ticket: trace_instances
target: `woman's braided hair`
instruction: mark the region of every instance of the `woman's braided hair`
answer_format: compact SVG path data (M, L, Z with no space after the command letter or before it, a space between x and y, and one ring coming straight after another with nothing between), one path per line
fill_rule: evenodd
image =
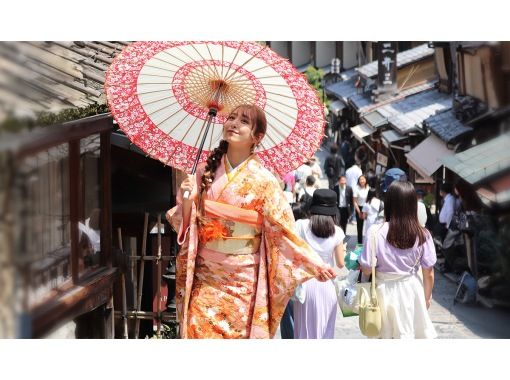
M205 170L202 176L201 180L201 184L200 193L203 194L208 190L215 177L216 170L220 164L222 156L227 153L228 146L228 142L224 140L221 140L218 147L214 149L207 159L206 164Z

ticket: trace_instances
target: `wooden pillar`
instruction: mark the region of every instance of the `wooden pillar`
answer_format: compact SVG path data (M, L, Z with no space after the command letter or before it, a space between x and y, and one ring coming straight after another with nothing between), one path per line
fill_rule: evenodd
M343 41L337 41L335 44L335 57L339 58L340 60L340 72L344 71L344 56Z
M100 243L101 255L101 265L103 266L112 267L112 232L111 181L111 129L101 134L100 150L101 162L101 175L100 173L102 194L101 195L101 235Z
M311 41L310 44L310 66L311 64L314 68L318 68L317 61L317 42L315 41Z
M103 314L103 321L104 331L103 338L108 339L113 339L114 337L114 307L113 296L111 296L109 301L105 306Z
M68 143L69 149L69 179L70 219L71 256L71 270L73 283L77 283L79 279L79 274L81 270L79 246L79 233L78 224L79 220L80 200L80 140L73 140Z

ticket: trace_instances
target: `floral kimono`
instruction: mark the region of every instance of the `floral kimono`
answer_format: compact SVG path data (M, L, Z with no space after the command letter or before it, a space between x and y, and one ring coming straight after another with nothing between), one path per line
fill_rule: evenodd
M196 204L192 205L190 225L186 231L182 229L182 200L179 195L177 201L178 205L167 212L167 218L178 234L178 242L181 246L177 259L176 295L178 319L182 338L272 338L276 332L287 303L297 285L316 276L325 265L318 255L294 233L294 218L290 207L277 180L258 160L256 156L252 156L233 170L227 171L225 154L216 172L215 178L205 197L201 213L202 218L197 218ZM201 164L197 171L197 189L200 183L205 164Z

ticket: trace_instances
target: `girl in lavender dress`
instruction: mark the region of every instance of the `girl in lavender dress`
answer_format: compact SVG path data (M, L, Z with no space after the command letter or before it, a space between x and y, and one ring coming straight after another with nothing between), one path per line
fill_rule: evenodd
M376 263L376 282L378 299L381 307L382 321L381 338L433 338L438 337L428 313L434 282L434 271L433 267L436 261L436 252L431 234L419 224L417 216L417 201L415 189L410 182L395 181L390 186L385 197L385 223L372 225L367 233L366 243L360 258L361 269L366 276L371 274L371 249L375 243ZM417 276L421 265L423 281Z
M314 192L310 210L311 218L296 220L296 229L297 235L307 242L312 249L320 256L324 263L333 266L334 257L339 268L344 267L344 246L343 242L345 235L341 228L335 225L334 217L337 213L336 192L328 189L318 189ZM304 302L294 301L294 339L333 339L334 335L337 307L337 298L334 285L331 281L321 282L312 279L303 284L305 296Z

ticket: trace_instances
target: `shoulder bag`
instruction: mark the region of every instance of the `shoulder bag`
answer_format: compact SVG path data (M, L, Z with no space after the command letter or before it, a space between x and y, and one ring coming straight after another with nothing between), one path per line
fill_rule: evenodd
M359 325L362 335L369 337L376 337L380 335L382 317L377 295L375 284L376 249L376 231L375 228L370 237L371 239L371 263L372 273L369 291L366 286L359 286L358 290L359 310Z

